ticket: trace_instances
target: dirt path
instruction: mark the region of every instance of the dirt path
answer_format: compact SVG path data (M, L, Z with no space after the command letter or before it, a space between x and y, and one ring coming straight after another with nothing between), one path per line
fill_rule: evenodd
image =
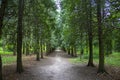
M14 73L14 75L10 75L12 76L5 79L6 80L113 80L111 79L104 79L106 78L102 79L102 78L100 79L97 74L97 69L95 68L90 67L86 67L86 65L82 64L73 64L68 61L69 56L68 56L62 51L55 51L51 56L44 59L39 62L34 61L32 62L26 62L23 64L28 66L25 68L25 72L23 74L19 75L18 75ZM12 78L16 76L16 78L12 79Z

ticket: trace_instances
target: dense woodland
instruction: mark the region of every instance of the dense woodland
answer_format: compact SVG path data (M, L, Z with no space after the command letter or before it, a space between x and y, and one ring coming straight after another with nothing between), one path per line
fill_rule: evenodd
M107 72L105 69L105 57L108 57L116 52L118 52L117 56L119 56L120 48L120 4L119 0L62 0L57 2L57 0L0 0L0 50L11 52L13 52L9 54L16 56L17 57L16 66L16 70L18 73L22 73L24 69L23 65L22 64L22 55L36 55L36 60L40 62L40 59L44 58L44 55L48 55L58 47L62 48L62 49L70 55L74 57L78 57L84 55L88 55L88 59L87 57L88 62L87 66L91 66L93 67L95 66L93 62L94 60L94 55L97 55L99 60L98 65L98 73L102 73ZM0 53L0 80L2 80L2 58L5 54L1 52ZM94 52L97 48L98 52L96 53Z

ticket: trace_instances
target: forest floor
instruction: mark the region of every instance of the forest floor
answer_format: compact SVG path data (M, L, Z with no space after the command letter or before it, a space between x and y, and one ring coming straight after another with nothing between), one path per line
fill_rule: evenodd
M4 80L120 80L120 70L116 70L119 72L114 71L115 69L115 68L113 69L109 67L107 70L109 70L110 74L109 75L107 74L97 74L97 68L95 67L87 67L86 64L81 63L79 64L73 63L69 61L71 60L69 60L71 57L67 55L67 54L62 51L57 51L53 52L50 56L46 57L40 61L35 61L35 56L30 56L24 59L23 58L24 72L21 74L17 74L15 71L15 64L10 65L6 65L5 64L3 73L4 75Z

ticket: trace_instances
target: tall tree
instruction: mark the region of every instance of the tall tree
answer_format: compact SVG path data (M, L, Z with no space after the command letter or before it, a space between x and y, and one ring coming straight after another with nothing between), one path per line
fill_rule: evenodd
M103 36L103 29L102 25L103 27L102 22L102 16L101 12L102 6L102 0L97 0L97 13L98 27L98 31L99 45L99 62L98 73L104 73L105 72L104 63L104 49Z
M93 61L93 37L92 30L93 32L92 25L92 9L91 2L93 1L89 0L88 0L88 4L89 6L87 7L90 7L86 9L89 9L86 11L90 11L86 13L88 13L88 33L89 47L89 57L88 66L94 66Z
M19 5L18 10L19 8L18 15L18 21L17 34L17 72L19 73L23 72L22 58L22 30L23 24L22 26L23 16L24 2L24 0L19 0Z
M3 21L5 13L5 11L7 4L8 0L3 0L1 1L0 14L0 39L2 34Z
M41 40L40 48L41 52L41 58L43 59L44 58L43 53L43 41L41 37Z
M5 12L5 11L7 4L8 0L3 0L1 1L0 12L0 41L1 39L2 31L3 23ZM2 77L2 62L1 53L0 56L0 80L4 79Z

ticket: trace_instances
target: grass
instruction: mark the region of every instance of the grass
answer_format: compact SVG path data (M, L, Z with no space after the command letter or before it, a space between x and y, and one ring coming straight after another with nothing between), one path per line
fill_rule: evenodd
M120 66L120 53L116 52L114 52L114 53L108 56L108 58L107 56L105 60L106 64L108 64L114 66Z
M8 64L14 63L16 61L16 56L13 56L11 54L13 54L13 52L7 50L5 51L2 49L2 47L0 47L0 53L2 55L2 62L3 62L3 65L7 65ZM10 55L11 55L11 56Z
M112 52L114 53L108 56L105 56L105 64L109 65L116 66L120 67L120 53L116 52ZM85 53L82 59L81 60L79 56L76 58L74 58L70 59L71 62L76 63L87 63L88 61L88 56L89 58L88 54ZM94 51L94 63L98 64L99 60L98 57L99 59L98 52L98 48L95 48Z
M12 63L16 62L16 56L2 56L3 65L11 64Z

